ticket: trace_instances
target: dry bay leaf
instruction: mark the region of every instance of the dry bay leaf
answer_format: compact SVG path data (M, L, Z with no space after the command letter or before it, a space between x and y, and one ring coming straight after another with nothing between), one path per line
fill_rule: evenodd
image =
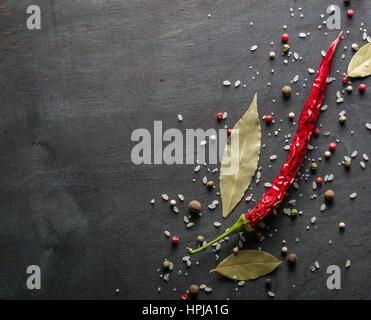
M263 251L257 250L243 250L239 251L237 255L232 254L222 261L216 268L211 270L210 272L217 272L224 276L233 280L250 280L258 278L267 274L273 271L276 267L282 263L282 261L267 253Z
M353 57L348 67L347 75L353 78L362 77L366 77L370 75L371 75L371 43L368 43L356 52L356 53Z
M223 217L226 218L243 197L246 191L249 186L257 168L260 154L261 138L261 129L257 105L257 93L254 98L248 110L240 120L235 125L229 138L225 148L220 173L220 187L223 209Z

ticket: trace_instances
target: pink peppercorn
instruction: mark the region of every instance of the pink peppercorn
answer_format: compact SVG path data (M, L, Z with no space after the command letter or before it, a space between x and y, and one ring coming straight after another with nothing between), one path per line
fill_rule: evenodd
M332 150L335 150L336 148L336 143L333 142L329 144L329 148Z
M272 115L267 115L265 119L267 123L271 123L272 121L272 117L273 119Z
M284 42L288 41L289 37L289 35L285 33L286 34L282 34L281 38L283 42L284 40Z
M314 131L314 135L317 136L319 135L320 131L317 127Z
M220 121L223 117L223 113L218 113L217 116L217 117Z
M350 9L347 11L347 15L350 17L352 17L354 14L354 10Z
M179 242L179 238L175 236L174 235L171 239L171 240L173 244L177 244Z
M367 87L366 84L363 83L359 85L359 89L362 93L363 92L365 91Z

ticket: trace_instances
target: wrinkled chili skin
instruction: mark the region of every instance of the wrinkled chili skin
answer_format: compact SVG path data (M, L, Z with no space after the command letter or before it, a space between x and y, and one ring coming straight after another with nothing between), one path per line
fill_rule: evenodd
M319 68L319 71L315 80L313 86L310 96L304 107L299 120L299 126L291 144L288 157L279 174L270 187L263 196L261 202L250 212L245 214L245 218L249 223L249 227L254 227L259 221L272 212L277 205L282 202L288 189L293 182L297 173L302 165L312 133L319 115L321 106L324 98L327 86L327 79L329 76L334 55L335 50L343 33L343 30L336 40L332 44L329 49Z

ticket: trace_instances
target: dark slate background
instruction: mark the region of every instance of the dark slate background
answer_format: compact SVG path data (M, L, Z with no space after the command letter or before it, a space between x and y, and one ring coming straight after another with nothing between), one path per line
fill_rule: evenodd
M319 162L318 173L306 181L299 181L300 191L292 190L276 216L266 220L274 236L260 243L249 233L246 249L261 248L279 258L283 238L290 251L298 254L299 261L293 270L283 263L271 276L276 299L371 299L370 248L371 227L370 166L363 170L358 166L362 152L371 156L370 133L364 125L371 121L370 92L360 96L357 89L350 95L344 94L344 104L336 105L336 91L344 88L340 80L353 54L349 48L354 41L364 45L359 27L370 28L371 10L369 0L351 1L356 14L349 20L343 0L185 1L70 0L6 1L0 3L0 215L0 298L31 298L178 299L191 283L204 283L214 289L211 294L200 293L199 299L268 299L263 278L249 282L237 292L235 282L207 272L216 265L215 256L210 249L192 258L193 264L189 270L181 260L186 245L194 245L198 233L210 240L255 204L242 201L227 221L221 218L221 205L214 212L206 209L208 203L219 197L207 191L201 181L205 173L217 183L218 175L207 174L205 167L196 175L192 165L134 165L131 161L131 134L135 128L144 128L153 131L153 120L162 120L164 129L223 128L225 124L232 126L243 114L258 91L260 116L274 111L276 123L269 127L262 123L262 143L266 145L261 154L262 182L258 185L252 183L254 198L258 201L264 192L263 183L272 181L285 159L284 135L295 132L296 128L286 117L291 110L298 116L309 94L313 75L308 75L307 68L317 68L322 58L320 54L336 37L339 30L318 29L329 4L341 6L342 27L350 32L341 43L335 57L332 74L338 80L329 85L325 102L330 108L319 117L322 132L329 131L330 135L312 139L311 159L322 156L330 141L340 140L334 156L328 161ZM183 220L187 202L197 198L204 206L203 215L191 230L186 230ZM288 26L291 48L302 56L302 62L283 64L280 39L284 23ZM26 27L26 7L37 3L42 9L42 31L29 31ZM42 272L42 291L29 291L26 287L26 267L32 264L40 265ZM326 268L330 265L340 265L342 273L342 290L328 290ZM186 202L178 205L181 211L177 216L160 197L163 192L174 198L178 192L184 194ZM317 192L312 192L311 179L331 173L335 175L334 181ZM169 282L165 283L157 271L166 257L176 265ZM304 214L293 220L281 213L289 199L298 199L296 207ZM335 189L336 199L324 214L319 212L325 188ZM293 86L294 94L288 101L282 99L280 89L297 74L301 75L299 82ZM337 164L355 149L359 154L347 172ZM219 258L225 258L238 243L238 236L223 244ZM165 229L180 237L180 244L174 249L163 233ZM234 81L240 79L248 88L223 87L221 83L227 79ZM345 126L340 126L336 117L341 110L346 110L348 118ZM228 111L229 119L218 124L215 115L221 111ZM316 229L305 230L312 216L317 216ZM341 220L347 224L346 231L339 234L338 224ZM317 259L321 268L312 273L310 268ZM268 54L273 49L278 55L274 61L269 60ZM310 32L308 39L299 39L298 32ZM224 225L217 231L213 225L213 221L221 221ZM280 157L272 164L268 158L275 153ZM268 135L279 128L283 130L277 137ZM357 200L348 199L351 192L358 192ZM255 53L249 52L253 44L260 46ZM298 7L303 7L304 18L299 18ZM346 259L351 259L351 267L345 270ZM180 112L184 118L183 124L176 120ZM318 193L318 199L310 200L312 193ZM151 198L156 198L156 204L151 208ZM292 6L295 16L289 16Z

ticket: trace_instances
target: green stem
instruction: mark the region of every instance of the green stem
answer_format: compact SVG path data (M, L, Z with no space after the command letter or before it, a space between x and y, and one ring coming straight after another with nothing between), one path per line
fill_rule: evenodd
M245 215L241 215L237 222L234 225L221 235L203 246L194 250L190 249L192 248L187 247L186 250L189 254L194 254L199 252L219 241L230 235L238 233L245 230L248 231L252 231L251 227L249 225L247 220L245 220Z

